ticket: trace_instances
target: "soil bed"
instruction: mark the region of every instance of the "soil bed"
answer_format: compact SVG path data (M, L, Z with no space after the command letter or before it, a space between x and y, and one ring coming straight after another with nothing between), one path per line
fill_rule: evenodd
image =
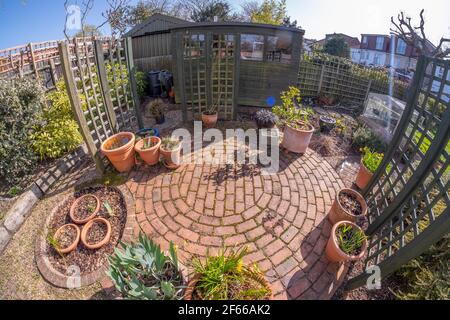
M98 243L104 239L107 233L107 227L104 223L100 222L94 222L89 230L87 234L87 242L89 245L93 245Z
M357 216L362 214L362 208L356 197L352 194L341 192L339 195L339 201L341 205L345 210L353 215Z
M48 243L46 252L50 262L55 269L62 273L67 275L67 268L70 266L78 266L82 275L92 272L102 267L107 261L108 256L113 253L114 249L119 242L122 236L126 221L126 208L124 200L120 192L116 189L112 187L89 187L77 192L61 205L50 222L48 229L55 231L64 224L72 223L69 214L72 203L78 198L86 194L92 194L98 197L101 203L100 210L96 217L103 217L111 223L111 238L109 243L97 250L89 250L80 242L76 250L62 256ZM92 237L89 242L97 242L97 239L102 240L104 236L102 228L103 224L98 224L99 228L95 227L95 223L90 233ZM111 217L103 205L107 201L113 210Z
M76 219L81 220L85 219L92 214L95 210L97 205L97 200L93 197L89 196L89 197L84 198L79 202L74 211L74 216Z
M77 236L77 231L74 227L70 226L71 227L66 227L62 229L62 230L59 234L56 240L60 248L61 249L65 249L69 247L75 240Z

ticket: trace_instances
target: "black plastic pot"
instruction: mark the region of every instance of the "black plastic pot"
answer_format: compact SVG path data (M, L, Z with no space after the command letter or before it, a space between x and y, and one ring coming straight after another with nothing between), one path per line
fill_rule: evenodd
M156 123L157 124L163 124L165 121L165 115L161 115L163 116L155 117Z
M326 116L320 116L320 128L321 132L325 132L325 133L329 132L335 127L336 123L336 119Z

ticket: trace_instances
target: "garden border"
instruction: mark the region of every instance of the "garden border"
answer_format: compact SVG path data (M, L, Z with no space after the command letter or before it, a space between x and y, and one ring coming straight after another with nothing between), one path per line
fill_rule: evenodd
M47 256L44 254L46 243L45 238L42 236L47 233L49 221L54 215L55 211L59 209L59 206L52 210L52 212L45 221L43 227L43 232L37 236L35 243L35 256L37 268L44 279L54 286L61 288L69 289L68 284L73 277L64 275L55 269L50 263ZM133 238L136 225L134 199L125 185L111 187L120 192L124 199L127 212L126 224L120 241L123 242L131 242ZM105 265L94 271L80 277L80 288L94 284L95 282L103 280L106 275L106 271L108 268L108 262ZM102 284L103 289L109 286ZM102 185L96 184L92 186L104 186Z

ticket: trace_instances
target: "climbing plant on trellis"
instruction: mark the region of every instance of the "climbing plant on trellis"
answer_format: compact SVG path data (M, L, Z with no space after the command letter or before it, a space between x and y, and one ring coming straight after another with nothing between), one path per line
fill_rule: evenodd
M382 277L392 273L405 263L421 254L450 231L450 97L450 61L421 57L419 61L411 88L406 107L390 147L384 159L364 193L369 207L369 225L367 233L370 237L366 267L376 265L380 268ZM349 289L364 285L369 274L364 273L350 280Z

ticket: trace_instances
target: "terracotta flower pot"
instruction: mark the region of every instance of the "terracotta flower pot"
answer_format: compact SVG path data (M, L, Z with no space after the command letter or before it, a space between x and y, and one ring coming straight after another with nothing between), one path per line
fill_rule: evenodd
M366 215L368 210L366 202L361 194L360 194L354 190L345 188L340 190L337 193L335 199L331 208L328 215L329 220L332 224L336 224L338 222L343 221L347 221L356 222L358 217L362 217ZM340 203L339 196L342 192L353 195L357 200L361 207L361 215L355 215L347 211Z
M111 225L109 221L103 218L96 218L94 219L89 221L83 228L81 232L81 240L85 247L92 250L101 248L109 242L111 237L112 229ZM89 230L90 230L94 223L98 223L97 222L105 224L107 228L107 231L105 237L100 241L94 244L89 244L87 241L87 235Z
M76 231L76 237L74 241L68 246L65 248L58 248L58 251L62 254L66 254L71 252L75 250L80 240L80 234L81 234L80 230L78 226L74 224L66 224L57 229L57 230L54 235L54 239L58 239L59 235L63 232L65 228L74 228Z
M161 139L155 136L145 138L137 142L135 146L135 151L139 153L140 157L144 160L146 164L151 165L156 165L158 162L159 164ZM148 140L149 138L154 145L151 147L147 149L143 149L144 143L144 142Z
M355 228L362 229L355 224L349 221L341 221L333 226L330 237L327 244L326 249L326 253L327 259L331 262L336 262L355 261L360 260L364 256L367 249L367 240L364 240L363 244L361 248L361 252L357 255L349 255L345 253L340 249L336 234L336 229L342 225L351 225Z
M135 140L135 135L130 132L122 132L112 136L103 142L101 146L101 150L104 155L108 157L114 167L120 172L126 172L130 171L133 167L135 163L135 152L134 148ZM116 143L124 143L119 147L115 148L114 145Z
M170 150L165 150L161 145L160 150L160 154L163 156L164 160L164 164L169 168L177 166L178 168L181 163L181 142L178 147L176 149L169 151Z
M70 208L70 210L69 214L72 221L77 224L80 225L84 224L91 220L96 216L100 209L100 201L98 197L92 194L87 194L81 197L80 197L74 201ZM83 200L87 198L94 198L96 201L96 207L94 211L87 217L83 219L79 219L75 217L75 210L79 204L82 200Z
M362 162L361 162L360 166L356 179L355 183L361 190L365 189L368 184L372 178L373 177L373 173L366 168Z
M308 147L312 137L314 131L314 127L308 124L309 130L301 130L293 128L288 125L285 126L284 131L284 135L282 143L282 146L291 152L304 154Z
M215 126L218 120L218 113L212 114L214 115L209 115L202 113L201 120L202 118L203 126L206 128L211 128Z

